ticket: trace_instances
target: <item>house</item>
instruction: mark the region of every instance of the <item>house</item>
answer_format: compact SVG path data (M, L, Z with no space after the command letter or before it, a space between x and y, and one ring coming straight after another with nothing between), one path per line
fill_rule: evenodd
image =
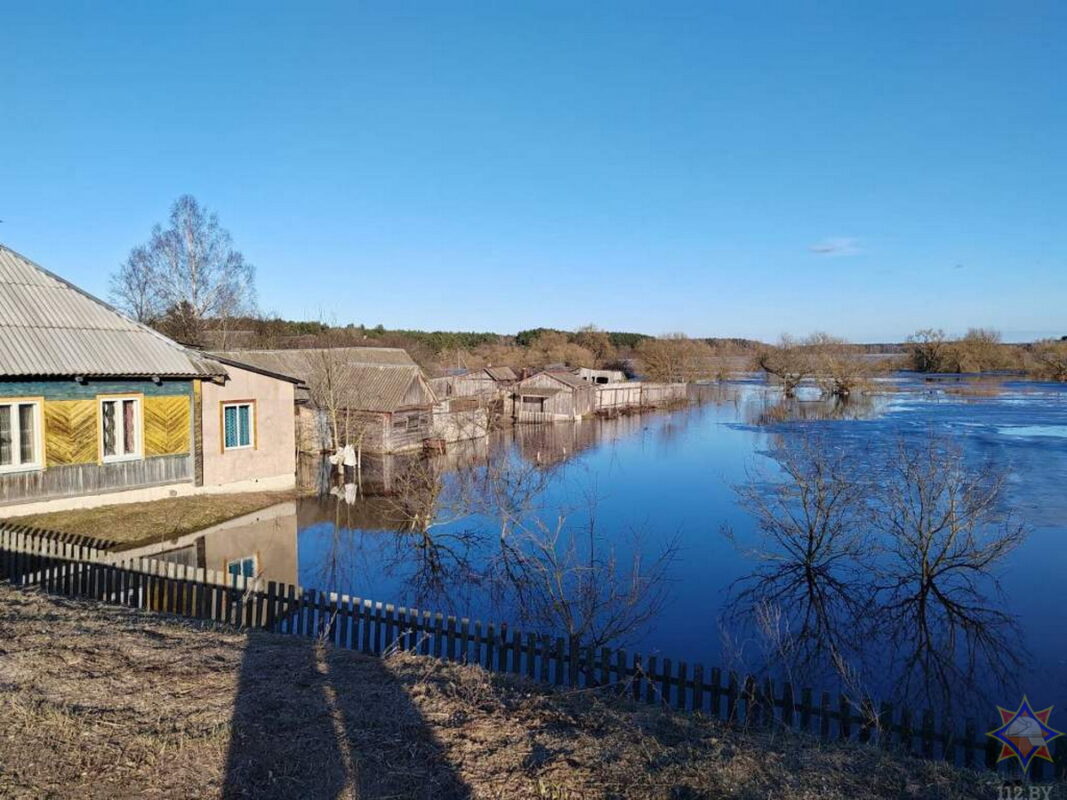
M296 380L235 363L228 365L189 349L140 324L17 253L0 244L0 514L7 515L206 492L289 488L295 481L295 447L291 419Z
M515 422L550 422L579 419L593 414L595 410L595 386L567 371L544 371L515 383L510 396L510 413Z
M627 381L627 377L624 372L617 370L595 369L579 367L574 370L574 374L585 381L599 385L619 383Z
M511 367L487 367L471 370L462 370L446 376L431 379L430 384L437 397L442 400L454 397L486 396L493 397L505 392L518 380L518 376Z
M419 368L404 350L396 348L359 347L232 351L210 354L224 363L232 361L252 364L265 371L296 376L302 383L296 399L296 428L300 452L316 455L350 444L364 452L392 453L421 448L433 435L433 410L437 399Z

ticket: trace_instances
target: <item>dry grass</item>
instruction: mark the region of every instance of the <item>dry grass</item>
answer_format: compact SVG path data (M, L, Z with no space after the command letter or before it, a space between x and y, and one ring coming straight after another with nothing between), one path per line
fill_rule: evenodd
M0 587L0 796L35 798L185 797L469 798L670 798L988 798L996 795L991 777L883 753L871 747L824 745L791 734L751 735L703 718L636 706L591 692L562 693L467 666L450 665L402 653L383 660L320 646L312 641L259 633L248 634L121 609L45 597Z
M5 518L12 522L62 532L76 534L123 544L144 543L176 538L294 498L299 494L293 490L176 497L152 501Z

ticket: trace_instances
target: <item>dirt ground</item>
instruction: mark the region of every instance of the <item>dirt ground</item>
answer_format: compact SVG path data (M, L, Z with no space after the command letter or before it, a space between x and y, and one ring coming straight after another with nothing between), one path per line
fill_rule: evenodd
M5 518L12 523L85 536L123 544L140 544L179 537L297 497L298 491L283 491L185 496L152 501Z
M0 796L7 798L329 798L449 800L453 798L647 798L669 800L696 798L995 798L991 777L884 753L862 745L830 746L792 735L749 735L704 718L639 706L588 692L563 693L468 666L450 665L403 653L379 660L272 633L244 633L117 608L46 597L0 585Z

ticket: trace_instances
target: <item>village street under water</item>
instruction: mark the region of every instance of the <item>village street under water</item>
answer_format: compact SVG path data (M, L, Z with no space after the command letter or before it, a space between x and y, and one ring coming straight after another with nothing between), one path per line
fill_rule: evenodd
M561 424L516 426L456 447L441 457L365 458L361 471L342 477L323 472L323 496L277 508L235 538L232 526L204 538L229 537L228 553L246 549L263 577L400 605L553 633L579 616L600 616L587 630L642 654L789 677L796 684L889 697L907 683L908 701L988 716L990 701L1012 706L1024 691L1040 706L1067 702L1067 629L1060 602L1049 602L1049 588L1062 586L1067 564L1067 387L1033 383L899 375L882 383L878 391L843 404L820 400L815 392L786 403L778 390L752 378L696 389L693 405L683 409ZM1000 504L1027 532L1019 547L947 590L944 605L902 602L885 594L884 573L865 574L862 556L837 588L844 603L818 603L813 624L809 606L825 587L779 581L781 561L740 489L773 485L781 476L780 450L813 435L860 476L875 475L893 447L939 440L958 447L969 470L1002 472L1006 481ZM634 592L634 574L653 581Z

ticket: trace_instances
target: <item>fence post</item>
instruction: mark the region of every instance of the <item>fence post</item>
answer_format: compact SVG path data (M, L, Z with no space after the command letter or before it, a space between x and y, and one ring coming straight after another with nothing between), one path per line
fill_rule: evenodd
M847 696L843 694L839 696L839 739L844 740L851 738L851 704Z
M580 649L580 641L577 635L571 634L569 638L568 655L568 683L573 688L578 688Z
M922 744L922 753L925 759L932 759L934 752L934 728L933 715L931 710L927 709L923 711L922 722L922 730L921 734Z

